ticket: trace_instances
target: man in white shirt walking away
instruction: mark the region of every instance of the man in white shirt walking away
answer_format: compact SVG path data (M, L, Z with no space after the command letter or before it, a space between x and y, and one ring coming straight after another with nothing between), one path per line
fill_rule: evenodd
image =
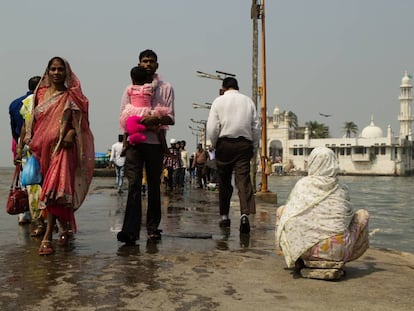
M122 193L123 180L124 176L125 160L125 155L123 155L123 135L118 135L118 142L114 143L112 146L111 150L110 163L114 164L116 175L116 182L118 193Z
M229 213L231 197L233 192L232 179L232 174L234 170L235 182L239 194L241 216L240 221L240 233L247 234L250 232L250 227L248 215L256 212L254 192L250 177L250 160L252 159L254 148L258 147L260 137L261 129L255 105L249 97L239 92L238 81L232 77L226 77L222 83L221 96L217 97L212 103L207 123L207 135L215 149L216 162L220 185L219 198L219 203L221 219L219 223L220 227L230 227Z

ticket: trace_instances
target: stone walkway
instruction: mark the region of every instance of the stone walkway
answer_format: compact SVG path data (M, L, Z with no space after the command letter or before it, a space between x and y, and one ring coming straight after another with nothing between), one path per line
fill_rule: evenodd
M0 253L0 277L2 290L0 294L0 310L192 310L394 310L414 310L414 299L412 293L414 286L414 255L387 250L370 249L358 260L346 265L346 276L340 281L323 281L300 278L285 268L284 259L275 254L273 229L275 210L274 204L258 202L257 213L252 221L252 231L249 238L240 237L238 230L239 207L236 196L232 202L232 226L229 232L222 232L217 224L217 193L194 189L187 190L185 195L164 195L163 200L162 240L159 244L147 243L145 235L134 247L126 247L116 241L116 233L122 221L126 194L119 196L112 184L112 178L95 178L85 204L77 213L79 231L70 249L56 248L56 254L46 257L37 256L39 240L28 238L28 228L13 226L17 232L8 239L2 239Z

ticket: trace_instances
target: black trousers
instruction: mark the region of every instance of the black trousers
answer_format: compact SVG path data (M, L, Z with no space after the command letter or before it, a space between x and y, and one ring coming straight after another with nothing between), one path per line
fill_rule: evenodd
M217 171L219 179L219 199L220 215L229 215L230 203L233 191L232 181L233 171L234 173L235 184L238 190L238 194L240 203L240 208L241 214L254 214L256 211L255 201L253 188L250 177L250 162L253 156L253 147L252 142L242 137L237 138L219 138L216 145L216 159Z
M161 146L156 144L138 144L133 146L129 146L126 151L125 174L128 179L128 195L122 231L139 238L139 234L142 220L142 210L141 195L143 168L145 166L147 177L148 200L146 226L148 233L158 229L161 219L161 198L160 189L163 155Z

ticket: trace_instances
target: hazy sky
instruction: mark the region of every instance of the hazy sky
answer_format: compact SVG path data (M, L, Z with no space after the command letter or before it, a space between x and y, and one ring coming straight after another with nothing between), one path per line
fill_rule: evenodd
M250 18L251 0L219 0L197 1L192 0L158 1L124 0L120 1L92 0L53 1L49 0L7 0L2 2L0 14L0 97L4 110L0 117L0 166L12 166L10 146L11 138L8 109L11 100L26 93L28 77L35 75L42 75L49 59L55 55L66 58L81 81L83 90L90 101L90 120L95 139L95 151L105 152L115 142L119 129L118 119L121 94L129 82L129 69L137 63L139 51L150 48L156 51L159 57L159 73L174 86L176 98L175 103L176 125L171 127L167 138L186 139L188 150L193 151L196 139L189 128L198 126L189 119L203 120L207 118L209 110L192 108L192 103L212 102L218 93L220 81L197 77L196 70L212 73L218 70L236 74L243 94L251 95L252 65L252 22ZM369 123L372 113L376 125L381 127L385 134L387 125L398 135L399 87L404 71L414 74L414 0L292 0L286 1L266 0L267 109L270 115L277 104L280 109L295 112L301 125L308 121L317 121L329 125L332 136L342 136L343 123L350 120L356 123L361 131ZM333 114L330 118L322 118L319 113Z

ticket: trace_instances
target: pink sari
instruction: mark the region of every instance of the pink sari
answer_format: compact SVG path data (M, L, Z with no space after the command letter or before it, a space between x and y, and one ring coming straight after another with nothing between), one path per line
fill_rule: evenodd
M35 100L31 120L28 127L26 139L31 139L29 146L34 156L39 159L43 178L42 191L39 198L41 205L58 218L60 222L72 224L72 229L76 230L74 212L80 207L86 196L93 175L94 163L94 139L89 127L88 112L88 100L82 93L79 80L71 70L69 65L65 60L66 74L65 86L67 90L59 93L44 102L44 95L50 85L47 69L34 95ZM76 133L73 147L64 149L62 145L64 136L69 128L73 128ZM63 114L67 110L71 110L68 128L63 128L61 124Z

